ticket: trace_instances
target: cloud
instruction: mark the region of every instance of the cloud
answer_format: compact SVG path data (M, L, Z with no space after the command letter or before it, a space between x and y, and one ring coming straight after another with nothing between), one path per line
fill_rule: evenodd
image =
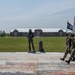
M6 14L6 16L2 16L4 17L0 19L4 20L9 21L24 20L30 20L35 19L33 20L41 18L40 19L51 17L53 14L60 14L57 12L60 12L61 14L61 12L66 10L75 6L74 4L75 3L70 0L63 1L65 0L61 1L57 0L56 2L55 0L51 1L47 0L46 2L40 2L40 1L35 5L34 3L32 8L32 4L27 8L19 8L17 9L18 8L14 9L7 10L7 8L5 12L8 11ZM11 13L8 13L9 12Z
M20 1L16 0L13 0L12 2L9 0L7 0L7 2L3 4L3 2L2 4L0 0L0 2L1 6L0 4L0 11L1 9L0 14L0 25L1 23L4 27L5 28L4 24L5 25L12 25L8 27L11 28L15 27L13 28L17 27L28 27L26 26L30 27L30 25L33 27L37 27L35 26L42 27L52 27L56 26L54 27L60 27L58 26L65 28L65 19L66 21L69 17L70 21L74 15L75 11L75 0L18 0ZM63 26L60 25L64 24L63 25Z

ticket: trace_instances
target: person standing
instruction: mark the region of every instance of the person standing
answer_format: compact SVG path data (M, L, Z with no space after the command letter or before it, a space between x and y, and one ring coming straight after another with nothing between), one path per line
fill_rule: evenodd
M33 40L34 36L31 29L29 29L29 31L27 35L29 48L28 54L29 53L31 52L31 46L32 44L33 52L34 53L36 53L34 46Z

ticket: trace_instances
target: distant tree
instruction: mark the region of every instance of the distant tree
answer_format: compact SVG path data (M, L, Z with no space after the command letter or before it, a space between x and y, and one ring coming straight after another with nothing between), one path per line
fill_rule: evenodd
M4 30L1 35L1 37L5 37L6 36L6 32Z

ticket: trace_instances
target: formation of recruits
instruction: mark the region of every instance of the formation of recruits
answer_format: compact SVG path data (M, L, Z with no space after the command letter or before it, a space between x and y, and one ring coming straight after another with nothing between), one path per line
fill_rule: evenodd
M70 54L70 56L68 60L65 61L69 64L70 64L70 61L75 61L75 43L74 38L74 34L68 35L70 34L66 34L66 50L64 54L63 58L61 58L59 59L64 61L68 54Z

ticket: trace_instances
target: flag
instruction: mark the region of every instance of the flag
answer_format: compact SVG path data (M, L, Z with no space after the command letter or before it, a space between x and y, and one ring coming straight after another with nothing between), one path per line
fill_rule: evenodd
M72 30L73 32L73 27L68 21L67 23L67 29Z

